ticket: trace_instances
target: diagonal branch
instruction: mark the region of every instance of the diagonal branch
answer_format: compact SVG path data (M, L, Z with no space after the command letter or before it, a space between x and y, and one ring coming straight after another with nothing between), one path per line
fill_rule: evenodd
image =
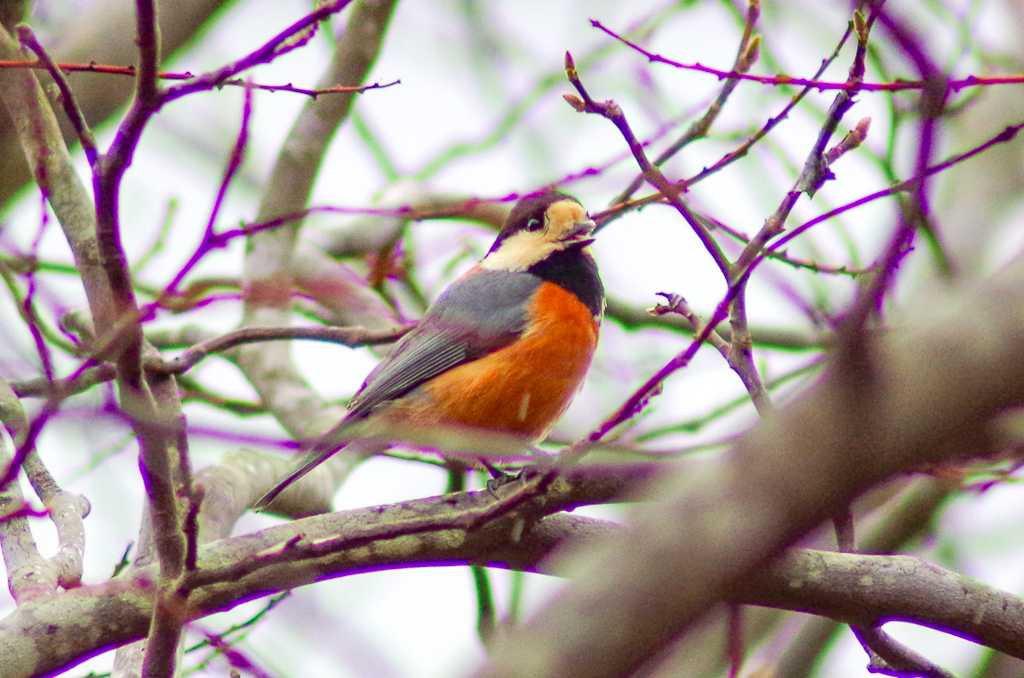
M651 496L657 503L636 508L626 536L592 550L573 584L544 607L529 623L500 639L482 675L521 676L571 674L584 677L627 675L687 631L713 606L747 583L767 561L868 488L919 465L956 457L985 444L987 423L1007 409L1024 404L1024 362L1017 359L1024 346L1024 254L979 288L956 294L942 303L943 313L926 324L879 340L871 380L834 364L818 384L793 403L762 421L725 456L717 472L679 476L658 486ZM584 667L576 659L590 657Z
M654 186L682 216L700 240L727 281L731 279L732 271L726 257L705 227L682 201L681 197L682 189L668 180L664 175L649 159L641 144L633 132L621 108L613 101L598 102L592 99L579 78L574 61L570 53L565 53L565 67L567 78L580 96L565 95L566 101L578 111L602 116L611 122L619 131L637 162L646 180Z

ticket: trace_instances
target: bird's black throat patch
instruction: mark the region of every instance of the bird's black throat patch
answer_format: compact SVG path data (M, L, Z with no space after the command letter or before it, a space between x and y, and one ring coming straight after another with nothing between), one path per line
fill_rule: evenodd
M604 298L604 289L594 259L580 247L571 247L551 255L529 268L527 272L559 286L575 295L591 312L595 317L603 314Z

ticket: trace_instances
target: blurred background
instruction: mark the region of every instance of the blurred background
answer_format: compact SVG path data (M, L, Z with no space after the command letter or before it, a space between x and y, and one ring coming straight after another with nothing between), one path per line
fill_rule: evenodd
M325 153L309 204L359 209L420 204L435 199L499 198L556 183L595 213L606 208L639 171L617 130L605 120L577 113L565 103L564 51L570 50L593 98L616 100L653 153L665 148L705 111L722 86L713 76L656 64L591 26L591 17L671 59L729 70L743 29L746 3L737 1L440 1L398 3L368 82L402 82L361 94ZM232 638L272 676L452 676L467 672L485 656L476 628L477 598L468 569L452 567L363 574L297 589ZM557 444L587 433L690 340L677 321L646 317L659 292L679 293L705 318L726 292L720 273L690 229L669 206L651 205L610 223L593 247L610 300L600 347L585 388L551 436ZM243 89L228 86L171 103L150 123L124 181L121 228L140 296L151 299L181 267L200 239L241 120ZM758 367L781 404L817 376L826 336L899 221L893 198L869 203L813 228L785 250L805 266L769 260L750 281L748 305ZM893 327L929 310L933 291L987 276L1024 245L1024 143L1018 138L944 172L931 184L936 238L921 237L903 265L885 320ZM301 241L325 253L396 318L415 319L443 287L487 251L493 227L464 218L402 223L379 217L318 212L304 220ZM134 438L125 424L104 409L110 390L100 387L72 398L39 439L42 457L67 488L89 497L85 582L105 580L137 535L143 502ZM1024 536L1018 529L1024 494L998 467L957 470L935 495L935 507L897 548L1014 592L1024 589ZM625 447L666 454L716 454L758 417L740 381L716 352L706 347L686 369L673 376L651 408L616 435ZM690 206L749 236L758 230L796 179L835 93L813 91L745 157L687 193ZM927 39L932 58L952 77L1023 71L1024 6L1016 0L926 0L889 4ZM860 119L871 118L868 138L834 165L835 176L812 199L800 198L787 223L791 227L911 176L917 93L860 93L836 140ZM166 71L201 73L241 57L313 8L303 0L162 3ZM0 260L7 263L8 294L0 294L0 377L16 381L41 374L35 347L17 312L27 284L18 269L40 232L40 196L24 172L7 120L0 127ZM193 370L184 384L194 466L212 465L242 441L276 450L287 435L231 361L212 358ZM850 20L849 2L764 1L756 29L762 40L753 74L810 77L836 47ZM60 61L128 64L134 60L132 3L121 0L35 0L29 22ZM305 95L256 90L245 157L217 222L225 229L255 220L261 199L282 187L267 182ZM155 336L197 326L215 334L238 327L242 313L238 290L246 243L237 239L206 257L184 282L198 291L190 304L164 309L147 326ZM708 134L662 166L670 179L689 177L739 145L786 105L797 89L742 81ZM954 93L940 126L935 161L971 149L1024 117L1021 85L972 87ZM360 465L336 496L336 508L372 505L440 493L448 479L438 466L381 457ZM306 380L325 398L343 403L378 359L372 350L296 341L291 351ZM36 303L47 324L86 304L63 237L51 218L37 245ZM345 11L323 26L307 45L250 72L256 83L315 87L338 43L348 38ZM991 651L914 625L888 624L890 633L958 675L1002 676ZM104 149L131 94L132 79L81 72L70 77ZM491 571L498 620L520 620L564 583L554 578ZM748 673L786 657L807 617L773 613L769 624L751 626ZM812 675L843 677L868 676L863 652L850 633L821 634ZM912 67L876 28L866 80L916 79ZM227 664L208 647L196 647L182 662L192 676L226 676ZM675 675L725 675L725 652L717 638L688 651L711 659ZM259 614L268 603L259 599L200 623L220 631ZM844 82L855 45L850 39L820 79ZM112 652L68 671L76 677L110 671ZM312 303L296 305L296 323L332 318ZM239 535L276 522L272 517L246 515L235 529ZM39 520L36 536L46 549L55 542L48 525ZM78 363L58 350L58 371L65 375ZM615 518L618 507L597 507L585 513ZM723 248L734 258L743 244L722 237ZM883 488L867 502L879 506L896 488ZM0 597L0 617L15 607L5 591ZM83 155L73 150L82 177L89 177Z

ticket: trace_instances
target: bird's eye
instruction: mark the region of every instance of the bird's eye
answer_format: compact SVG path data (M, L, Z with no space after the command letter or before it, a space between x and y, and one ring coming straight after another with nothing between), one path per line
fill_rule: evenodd
M530 231L535 231L540 229L543 223L538 219L532 218L527 221L526 225L526 229Z

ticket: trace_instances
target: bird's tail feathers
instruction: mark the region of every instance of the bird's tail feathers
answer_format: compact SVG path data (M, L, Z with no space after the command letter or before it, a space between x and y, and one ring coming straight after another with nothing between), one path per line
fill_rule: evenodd
M306 475L341 449L348 445L349 440L338 440L343 426L339 425L321 437L312 449L306 453L288 475L278 482L252 506L253 510L258 512L265 509L285 490L294 483Z

